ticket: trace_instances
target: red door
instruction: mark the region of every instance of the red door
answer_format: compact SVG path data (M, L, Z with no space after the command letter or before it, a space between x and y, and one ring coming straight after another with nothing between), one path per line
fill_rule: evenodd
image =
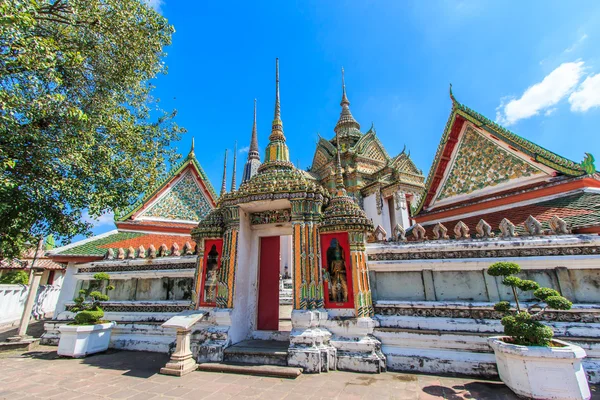
M259 266L259 283L258 306L258 317L257 326L258 330L278 330L279 326L279 280L280 236L274 236L272 237L260 237L260 243Z

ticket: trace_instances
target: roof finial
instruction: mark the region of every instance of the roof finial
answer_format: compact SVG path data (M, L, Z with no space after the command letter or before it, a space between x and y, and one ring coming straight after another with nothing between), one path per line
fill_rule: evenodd
M194 150L195 146L194 141L194 137L192 137L191 146L190 150L188 154L188 158L194 158L195 156Z
M226 192L226 177L227 163L227 159L228 149L226 149L224 159L223 175L220 196L223 196Z
M274 116L274 120L280 120L281 118L280 107L280 103L279 82L279 62L277 57L276 60L276 98Z
M272 129L269 138L269 143L265 149L264 163L257 169L259 173L266 170L273 169L289 169L293 168L293 164L289 160L289 150L286 144L286 139L283 130L283 124L281 120L279 86L279 62L277 57L276 62L276 97L274 117L272 124Z
M256 99L254 99L254 114L253 125L252 130L251 141L248 154L248 159L255 159L260 160L260 159L257 136L257 124L256 109L257 111Z
M449 86L449 93L451 100L453 104L453 107L456 102L457 104L457 101L453 94L452 87L452 83L450 83Z
M345 81L345 72L342 66L342 99L340 104L342 108L339 119L334 130L337 134L342 132L342 138L347 137L348 135L357 137L357 138L361 136L360 130L360 126L354 118L351 113L349 107L350 103L347 96L346 92Z
M237 151L237 141L235 141L234 152L233 166L233 170L231 184L231 190L232 192L236 190L236 171Z
M343 66L341 70L342 74L342 100L340 105L344 106L342 105L345 105L343 104L350 105L350 103L348 99L346 94L345 81L345 75Z

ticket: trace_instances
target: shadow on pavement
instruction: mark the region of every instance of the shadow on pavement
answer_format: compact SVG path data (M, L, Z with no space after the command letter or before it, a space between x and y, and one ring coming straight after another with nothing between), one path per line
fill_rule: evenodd
M501 382L474 382L463 385L458 385L451 387L436 385L424 386L422 390L429 395L451 400L476 399L511 399L520 399L514 393Z
M103 369L127 371L121 375L142 378L147 378L158 373L161 367L165 365L169 359L168 354L148 352L124 351L110 349L103 353L93 354L77 360L83 364ZM33 358L43 360L56 361L60 362L62 359L66 362L75 360L74 359L59 356L56 351L33 351L31 352L23 353L22 357Z

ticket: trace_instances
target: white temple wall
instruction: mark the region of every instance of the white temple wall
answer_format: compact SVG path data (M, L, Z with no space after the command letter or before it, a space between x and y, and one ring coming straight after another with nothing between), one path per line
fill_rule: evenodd
M387 235L388 236L385 237L390 238L393 232L393 227L391 224L391 220L389 204L388 199L384 198L382 200L382 211L381 215L382 225L383 229L385 230Z
M384 218L383 213L378 215L377 208L376 195L373 193L363 199L364 208L365 214L366 212L368 218L372 220L375 228L380 225L386 229L384 223ZM387 231L388 235L391 233Z
M406 199L406 195L402 192L398 192L398 196L400 203L398 206L396 203L394 203L397 208L395 211L396 222L402 226L406 230L412 225L410 219L410 211L407 204Z
M67 303L72 301L75 296L75 292L77 285L77 279L74 274L78 271L75 263L69 262L66 268L63 279L60 292L56 306L54 315L56 316L65 310Z

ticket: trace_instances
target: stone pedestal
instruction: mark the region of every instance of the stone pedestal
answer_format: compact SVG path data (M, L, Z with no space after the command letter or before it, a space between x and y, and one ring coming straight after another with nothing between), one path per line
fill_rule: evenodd
M173 328L177 329L176 344L176 350L171 356L170 361L159 372L167 375L182 376L197 369L197 365L193 357L190 345L191 337L191 328L194 324L202 319L207 313L200 310L193 310L181 313L173 317L163 324L162 327L167 328Z
M190 345L191 329L178 329L176 341L176 350L171 356L170 360L159 372L167 375L182 376L197 369L197 365L192 356Z
M319 327L320 321L327 318L327 312L324 310L294 310L292 313L292 323L293 327L290 337L290 346L288 350L288 366L302 367L305 373L318 373L336 369L336 349L330 343L331 333L326 329Z

